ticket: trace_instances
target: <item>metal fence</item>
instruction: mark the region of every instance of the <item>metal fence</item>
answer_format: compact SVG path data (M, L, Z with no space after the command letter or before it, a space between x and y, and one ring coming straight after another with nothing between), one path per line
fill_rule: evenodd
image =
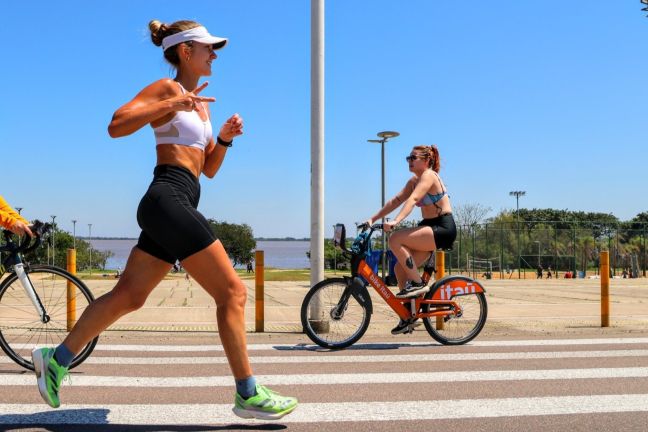
M606 225L598 223L552 222L536 222L522 221L518 223L493 223L458 226L458 234L452 250L446 252L446 267L450 272L467 273L474 277L493 277L506 278L535 277L540 267L544 276L551 270L552 277L582 277L598 274L600 250L608 250L610 254L611 276L637 277L645 277L647 264L646 242L648 238L648 224L637 223L618 225Z

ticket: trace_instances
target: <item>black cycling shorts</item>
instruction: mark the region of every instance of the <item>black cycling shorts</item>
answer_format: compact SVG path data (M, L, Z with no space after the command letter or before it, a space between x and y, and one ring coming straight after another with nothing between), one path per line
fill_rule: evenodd
M452 214L448 213L435 218L423 219L417 226L428 226L432 228L437 249L451 249L457 235L456 225Z
M137 245L139 249L155 257L172 264L177 260L181 261L195 253L201 251L216 240L205 217L197 210L200 194L200 185L198 179L186 168L169 165L158 165L154 171L154 178L146 193L140 202L137 213L137 221L142 230Z

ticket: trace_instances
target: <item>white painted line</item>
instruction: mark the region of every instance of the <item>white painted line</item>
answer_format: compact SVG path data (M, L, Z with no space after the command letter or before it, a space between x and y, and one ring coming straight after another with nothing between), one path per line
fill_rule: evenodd
M529 340L477 341L471 342L465 346L490 347L533 346L546 346L585 345L608 345L631 344L648 344L648 338L599 338L595 339L563 339ZM169 351L184 352L223 351L222 345L106 345L98 344L95 350L122 351ZM403 341L393 340L389 341L367 342L360 341L346 350L370 346L388 346L399 347L441 345L432 339L428 341ZM316 345L310 344L248 344L248 351L287 350L293 349L298 350L317 350L322 348Z
M586 379L628 378L648 378L648 367L633 367L627 368L550 369L544 370L508 370L396 373L369 373L323 374L275 375L256 375L257 381L267 385L327 385L409 383L500 381L545 380ZM232 387L235 380L230 376L184 377L137 377L73 375L71 381L75 387L99 386L104 387L148 387L152 388L167 387L187 388L192 387ZM0 381L5 386L35 386L35 375L0 374Z
M250 363L255 364L290 364L323 363L327 364L338 363L377 363L400 362L430 362L469 361L545 359L605 358L624 357L648 357L648 350L637 350L580 351L524 352L474 353L450 354L422 354L400 355L356 355L352 356L338 355L329 355L325 353L287 357L281 356L266 356L250 357ZM85 360L84 364L116 365L190 365L213 364L227 364L227 358L220 356L202 357L112 357L92 356ZM0 363L13 364L12 360L7 357L0 357Z
M364 402L360 406L356 403L301 403L294 412L278 421L278 425L285 423L306 423L423 420L485 418L627 412L648 412L648 394L630 394L622 395L568 396L516 398L416 401ZM260 423L256 421L239 419L231 411L232 405L222 404L108 405L65 405L56 411L42 405L0 404L0 424L112 424L145 425L194 425Z
M585 345L603 345L648 344L648 338L600 338L596 339L564 339L530 340L477 341L473 341L464 346L483 347L546 346ZM224 351L222 345L152 345L130 344L104 344L100 343L96 346L95 351L121 351L130 352L134 351L147 352L208 352L213 351L220 352ZM398 348L428 346L442 346L433 340L425 341L399 341L395 339L390 341L363 342L362 340L346 350L363 349L374 347L389 347ZM275 350L279 351L302 350L324 350L315 344L248 344L248 351L262 351ZM33 344L26 344L20 348L31 350L37 346ZM46 345L37 345L41 347Z

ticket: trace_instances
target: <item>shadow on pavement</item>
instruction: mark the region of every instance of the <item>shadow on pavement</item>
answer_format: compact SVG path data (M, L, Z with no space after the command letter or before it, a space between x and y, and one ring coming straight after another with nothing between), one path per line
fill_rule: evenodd
M144 425L108 424L108 409L77 409L75 410L59 410L30 414L0 415L0 431L21 431L26 429L53 432L86 432L90 430L94 432L189 432L226 431L230 430L273 431L287 429L285 425L279 423L269 424L236 424L212 426L208 425Z
M401 348L422 348L434 346L443 346L439 343L412 344L406 343L368 343L366 344L356 344L343 349L330 349L321 347L314 345L299 344L294 346L274 346L273 348L278 351L301 351L324 352L336 352L344 350L346 351L357 350L393 350Z
M252 425L236 424L216 426L200 425L108 425L84 424L78 425L59 424L55 425L37 424L0 425L0 430L9 432L14 431L34 430L52 432L86 432L90 431L97 432L199 432L240 430L259 431L273 431L286 429L286 425L276 424L268 424Z

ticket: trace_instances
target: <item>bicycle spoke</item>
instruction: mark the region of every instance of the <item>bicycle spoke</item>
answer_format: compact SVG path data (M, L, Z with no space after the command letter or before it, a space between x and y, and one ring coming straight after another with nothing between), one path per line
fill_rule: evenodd
M34 306L16 275L12 274L2 282L0 290L0 346L11 358L24 367L33 368L31 364L31 349L37 346L58 346L68 334L68 282L73 292L73 298L77 304L74 308L75 318L79 318L92 300L91 294L83 284L67 276L63 270L54 267L37 265L30 267L28 274L29 278L49 320L47 323L42 323ZM75 359L72 366L77 365L91 353L96 343L96 338L89 342Z

